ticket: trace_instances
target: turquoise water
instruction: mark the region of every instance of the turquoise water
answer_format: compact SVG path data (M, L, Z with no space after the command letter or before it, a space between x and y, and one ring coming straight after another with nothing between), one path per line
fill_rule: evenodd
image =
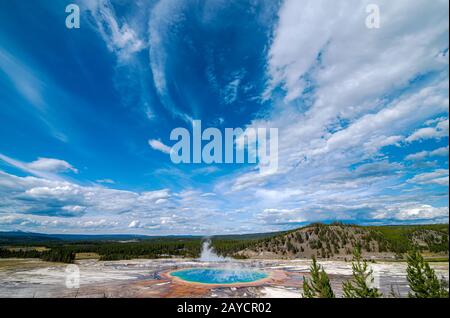
M172 272L171 275L173 276L189 282L194 282L208 284L222 284L245 283L253 282L268 277L266 273L260 271L248 270L236 270L232 269L212 268L192 268Z

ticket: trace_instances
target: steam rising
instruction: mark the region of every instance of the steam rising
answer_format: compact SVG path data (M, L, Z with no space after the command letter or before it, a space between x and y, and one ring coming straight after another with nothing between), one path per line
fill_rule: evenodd
M243 282L248 282L257 280L268 276L259 271L255 271L245 267L243 264L237 262L233 259L228 257L222 257L215 252L211 244L211 240L208 238L203 241L201 254L199 260L200 261L209 263L207 268L195 269L189 269L187 275L193 275L196 277L193 281L224 283ZM222 263L219 268L211 268L210 265L214 265L214 263ZM179 272L182 274L183 271Z
M229 262L233 260L231 258L225 257L220 256L214 252L214 250L212 246L211 245L211 241L210 239L206 239L203 243L202 245L202 249L200 257L200 261L207 262Z

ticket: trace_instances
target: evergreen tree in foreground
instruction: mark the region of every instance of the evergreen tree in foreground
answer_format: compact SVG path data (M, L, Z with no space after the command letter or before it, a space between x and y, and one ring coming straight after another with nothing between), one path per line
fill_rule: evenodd
M407 277L410 289L409 296L411 298L448 298L449 294L446 288L446 283L438 279L434 270L430 266L428 262L426 262L417 250L413 250L408 254L407 261Z
M315 257L312 258L313 263L310 268L311 276L309 280L303 277L303 298L336 298L332 290L328 276L322 267L318 265Z
M345 298L377 298L382 297L382 295L377 288L371 288L369 284L372 284L374 280L373 275L373 270L368 267L367 261L361 258L361 252L359 248L354 249L354 253L352 265L353 279L349 281L343 283L343 293Z

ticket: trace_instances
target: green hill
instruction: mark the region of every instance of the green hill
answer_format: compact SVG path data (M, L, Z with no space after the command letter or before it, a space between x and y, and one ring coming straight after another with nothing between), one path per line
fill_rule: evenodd
M355 247L360 247L364 255L369 258L381 258L392 259L414 247L424 252L442 256L448 255L448 224L424 225L378 226L361 226L336 223L327 225L317 223L260 240L254 244L236 253L237 257L262 258L310 258L314 256L318 258L350 258Z

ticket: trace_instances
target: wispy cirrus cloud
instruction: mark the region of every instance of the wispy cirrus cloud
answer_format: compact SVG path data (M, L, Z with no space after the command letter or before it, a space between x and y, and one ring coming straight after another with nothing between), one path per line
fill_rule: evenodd
M155 88L161 101L164 106L170 113L188 123L192 123L193 117L180 109L173 100L169 91L167 76L167 69L169 66L169 60L170 56L167 51L168 47L176 33L171 31L176 25L182 23L185 18L183 12L188 6L191 1L159 1L151 10L148 29L149 37L149 51L150 67L152 74Z
M133 54L142 50L146 47L146 43L145 39L141 39L138 33L129 23L120 21L117 17L112 3L108 0L85 0L82 2L91 15L101 36L107 45L108 49L116 54L120 62L126 62Z
M12 84L19 96L26 101L24 110L32 114L49 129L51 135L63 142L67 142L68 138L57 119L52 108L55 97L60 98L67 94L48 77L46 73L39 71L35 65L29 61L24 61L0 46L0 70L4 72Z
M115 88L120 95L122 104L131 109L138 106L147 119L152 121L156 118L153 103L152 80L148 73L148 59L143 59L140 53L149 49L148 45L147 22L148 18L146 14L153 7L153 2L143 3L139 3L140 7L125 14L117 12L116 8L118 4L114 1L106 0L82 0L82 7L85 11L87 17L86 21L91 28L95 32L100 35L107 48L114 55L116 62L114 69L115 73L114 80Z
M59 178L58 173L70 171L76 173L79 171L66 161L60 159L48 158L38 158L37 160L30 162L23 162L12 158L0 153L0 160L1 160L14 167L37 176L57 179Z
M28 101L30 105L41 111L45 110L46 104L43 95L44 82L37 77L34 72L6 51L0 47L0 68L11 80L14 84L18 92Z
M153 139L148 141L149 144L152 149L163 152L163 153L170 154L171 150L171 147L168 146L163 143L159 140L158 140Z

